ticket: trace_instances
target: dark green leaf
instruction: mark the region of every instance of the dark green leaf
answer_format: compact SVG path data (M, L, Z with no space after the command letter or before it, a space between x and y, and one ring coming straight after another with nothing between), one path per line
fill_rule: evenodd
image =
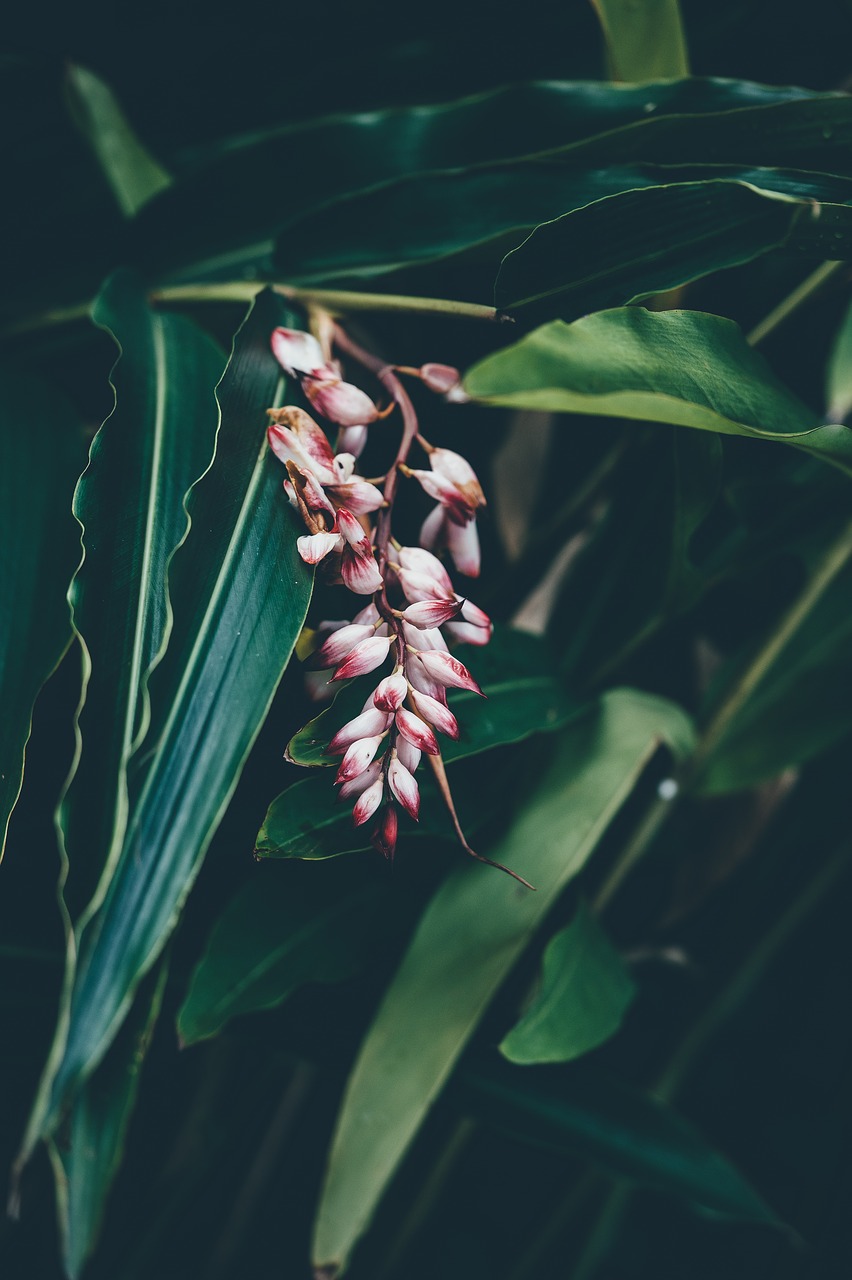
M778 1226L777 1216L738 1171L704 1139L692 1125L656 1099L631 1088L597 1069L580 1065L569 1072L540 1069L533 1071L493 1063L487 1068L463 1070L456 1093L467 1111L521 1140L593 1160L608 1171L695 1203L731 1218Z
M544 953L541 989L534 1001L501 1043L500 1050L510 1061L521 1064L568 1061L580 1057L610 1038L618 1029L635 993L634 985L622 961L595 918L581 901L573 922L552 939Z
M221 418L215 461L189 497L190 535L169 569L175 619L169 649L153 683L147 770L131 792L130 815L116 868L103 902L83 935L71 999L67 1036L44 1078L25 1146L56 1124L67 1098L100 1061L121 1024L138 983L162 951L237 782L303 624L311 592L311 576L296 553L293 523L276 468L265 447L265 412L279 390L279 372L268 346L272 327L295 320L272 294L263 294L237 336L231 360L218 390Z
M75 1098L62 1142L49 1141L49 1151L56 1174L58 1210L63 1257L68 1275L75 1280L93 1249L99 1233L110 1188L121 1163L127 1130L137 1097L141 1068L160 1010L168 970L164 961L139 991L130 1014L110 1050Z
M623 308L588 316L569 325L559 321L545 325L512 346L481 361L466 376L465 385L472 397L492 404L556 412L611 416L671 424L719 433L787 443L852 472L852 432L839 425L815 426L813 413L778 381L762 358L748 346L737 326L726 318L684 310L653 314L641 308Z
M6 367L0 369L0 538L4 550L0 563L0 698L3 709L3 732L0 738L0 859L3 853L9 819L20 790L33 707L40 688L57 663L72 634L66 595L67 587L79 557L79 532L70 514L70 498L84 455L82 427L75 413L49 386Z
M495 306L534 323L557 316L571 321L589 312L637 300L680 285L717 270L738 265L776 248L839 259L852 256L852 209L841 204L813 205L811 196L798 197L752 186L749 182L720 179L627 190L544 223L504 259L495 286Z
M129 217L136 214L147 201L170 185L171 177L143 146L130 125L108 85L88 69L70 63L67 74L68 96L73 116L96 155L122 212Z
M319 867L311 868L311 877L295 880L282 868L260 868L229 905L213 929L205 951L192 976L189 990L178 1016L178 1032L185 1045L216 1035L235 1016L273 1008L282 1003L296 988L308 982L334 982L357 973L390 896L390 885L367 878L359 866L360 884Z
M677 754L692 746L692 727L681 711L668 702L629 690L615 690L604 696L598 713L583 716L559 736L533 794L490 854L530 878L539 891L530 892L496 870L468 865L449 878L431 902L370 1029L350 1079L341 1110L315 1229L314 1260L332 1271L343 1264L368 1223L394 1171L498 987L564 886L579 872L660 742L667 742Z

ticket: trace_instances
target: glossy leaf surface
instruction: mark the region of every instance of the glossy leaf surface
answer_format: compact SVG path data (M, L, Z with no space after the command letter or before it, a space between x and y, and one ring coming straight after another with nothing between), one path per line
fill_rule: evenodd
M589 316L570 325L559 321L543 326L514 345L485 359L468 372L464 385L474 398L500 405L554 412L610 416L657 422L793 445L852 473L852 432L839 425L815 426L815 415L777 379L763 359L749 347L737 326L727 319L697 312L677 311L652 313L640 308L623 308Z
M634 985L621 959L595 918L581 901L575 919L550 941L544 955L540 992L518 1022L500 1044L500 1050L510 1061L521 1064L570 1061L597 1047L616 1032L635 993Z
M538 891L530 892L496 871L477 866L466 867L450 877L431 902L368 1033L344 1097L315 1228L314 1261L333 1270L344 1263L368 1223L394 1171L497 989L561 890L578 873L660 742L667 742L678 753L692 746L692 728L683 713L671 704L627 689L607 693L598 712L584 716L555 740L552 755L533 792L491 855L531 879Z

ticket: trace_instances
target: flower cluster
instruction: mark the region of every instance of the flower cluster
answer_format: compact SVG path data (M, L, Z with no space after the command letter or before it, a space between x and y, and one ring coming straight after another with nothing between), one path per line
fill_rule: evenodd
M317 629L323 640L309 663L316 670L332 670L331 683L374 673L390 661L390 671L379 678L358 715L338 730L325 750L342 758L335 778L341 800L353 801L353 821L359 826L375 818L371 841L388 858L394 857L400 807L416 821L421 800L415 774L423 755L441 760L437 733L458 740L459 726L446 697L449 689L481 690L463 663L449 651L448 642L486 645L492 633L489 617L457 591L437 551L446 548L458 571L473 577L480 573L476 514L486 500L474 471L458 453L433 446L420 435L414 408L397 374L413 374L447 399L461 399L457 371L434 363L417 370L387 367L337 332L337 343L374 373L391 396L389 406L382 411L362 389L343 380L340 367L310 334L281 328L272 334L272 349L281 366L300 381L305 396L317 413L338 428L335 453L325 432L305 410L292 406L270 410L269 445L286 468L285 490L308 530L298 541L299 555L310 564L322 563L331 580L370 600L350 621L321 623ZM356 463L366 444L368 427L399 408L404 430L394 465L379 485L355 472ZM415 480L436 504L422 527L419 547L403 546L392 536L392 516L399 474ZM406 460L415 443L425 454L429 469L412 469ZM456 822L451 798L444 782L444 794Z

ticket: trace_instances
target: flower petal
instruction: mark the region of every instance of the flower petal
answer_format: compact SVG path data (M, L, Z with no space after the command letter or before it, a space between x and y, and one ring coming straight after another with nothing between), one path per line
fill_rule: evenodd
M376 420L379 415L377 407L366 393L354 385L335 378L305 378L302 382L303 391L312 404L322 416L345 427L363 426Z
M350 799L361 794L377 780L382 778L383 768L383 760L374 760L367 769L354 778L340 785L337 799L342 802Z
M468 690L484 696L479 686L465 666L451 654L434 650L426 650L417 653L411 667L416 667L417 662L421 663L429 676L439 684Z
M440 732L456 742L460 736L460 730L456 718L446 705L437 699L424 693L416 691L412 693L412 700L420 717L430 724Z
M400 761L412 775L416 771L421 759L421 750L401 736L397 736L396 747L397 755Z
M347 782L357 777L365 771L372 762L383 739L383 735L376 735L360 739L352 743L346 751L335 779L336 783Z
M375 707L360 714L344 725L333 737L325 749L325 754L331 755L344 753L352 743L360 739L384 734L391 717L387 712Z
M466 526L460 526L449 520L444 525L447 546L457 569L467 577L478 577L480 570L480 550L477 527L475 519L471 519Z
M403 617L406 622L419 629L430 629L440 627L458 616L463 606L463 602L455 600L427 600L409 605L403 612Z
M374 636L374 627L368 624L360 625L354 623L343 626L332 633L312 656L309 661L311 668L325 668L335 666L350 654L358 644Z
M316 564L331 552L337 549L341 540L338 534L321 532L316 534L300 536L297 540L297 550L303 561L309 564Z
M370 819L381 803L384 795L384 779L380 777L372 782L360 795L352 809L354 826L360 826Z
M271 336L271 348L276 359L290 376L296 376L300 373L309 372L324 365L324 356L319 343L310 333L279 327L274 330Z
M379 821L372 834L372 844L386 859L392 861L396 849L398 830L398 816L394 804L388 804L383 811Z
M379 509L383 505L384 497L381 491L374 485L362 479L355 478L345 483L327 485L327 491L333 502L347 508L354 516L367 514Z
M344 427L339 434L337 444L340 452L347 452L356 458L360 457L367 442L368 434L368 429L366 425Z
M408 682L402 672L395 672L383 679L377 687L372 697L373 704L383 712L395 712L402 704L408 693Z
M363 557L347 546L344 549L341 567L341 574L343 581L350 591L362 595L371 595L382 588L383 581L377 565L372 555L372 549L368 558Z

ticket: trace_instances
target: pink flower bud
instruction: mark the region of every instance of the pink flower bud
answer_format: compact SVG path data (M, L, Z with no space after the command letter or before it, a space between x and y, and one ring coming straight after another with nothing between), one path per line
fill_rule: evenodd
M360 826L370 819L382 801L384 793L384 781L380 776L376 781L372 782L360 795L353 808L353 821L355 826Z
M418 785L410 772L394 754L390 762L387 778L391 791L409 815L416 821L418 820L420 800Z
M365 771L371 763L383 739L383 734L357 740L350 745L343 758L335 779L335 783L347 782L357 777Z
M378 779L382 779L383 769L383 760L374 760L360 775L340 785L338 793L338 800L342 802L360 795Z
M491 627L486 628L462 621L457 621L446 624L446 629L450 638L457 643L467 643L476 646L483 646L489 643L492 633Z
M460 731L456 718L444 703L429 695L415 690L412 694L412 699L418 713L424 720L446 736L455 741L459 739Z
M414 746L430 755L439 755L438 743L432 730L425 722L402 706L396 713L396 724L400 734Z
M423 601L409 605L403 612L403 617L406 622L419 629L430 629L439 627L445 623L458 616L462 608L462 602L454 600L450 601Z
M338 449L342 452L348 452L356 458L360 457L367 442L368 434L368 429L366 425L343 427L338 437Z
M343 626L332 633L312 656L310 660L311 667L322 669L335 666L350 654L359 643L374 636L374 627L368 624L362 625L352 623Z
M347 546L344 549L341 567L341 576L347 588L357 594L364 595L371 595L382 588L383 581L377 565L373 557L371 548L368 556L362 556Z
M325 753L330 755L341 754L355 741L377 735L383 735L390 721L390 715L385 711L374 708L360 714L343 726L333 737L325 749Z
M324 363L324 356L319 343L312 335L306 332L279 327L274 330L271 336L271 346L274 356L289 375L294 376L322 367Z
M400 547L397 553L398 561L403 568L425 575L437 581L442 589L440 598L444 598L444 593L453 593L452 582L444 565L438 557L422 547Z
M460 620L490 631L492 628L491 618L485 612L474 604L468 599L464 599L462 603L461 616Z
M441 651L447 651L447 645L440 630L436 628L419 629L411 626L403 619L403 634L408 644L418 651L430 649Z
M342 544L342 540L337 533L316 533L316 534L301 536L297 539L297 551L303 561L309 564L315 564L319 562Z
M286 406L280 409L268 410L272 423L268 430L269 443L278 457L286 461L285 453L288 449L294 453L294 461L301 465L298 454L305 458L323 483L335 479L334 458L330 444L322 428L303 410L295 406Z
M338 525L340 532L350 546L355 549L363 556L372 556L372 546L368 537L359 521L347 509L342 507L338 512Z
M376 420L379 416L379 411L369 396L359 388L337 378L322 377L303 379L302 387L305 394L312 404L322 416L344 427L353 427L366 425Z
M396 848L398 832L398 818L396 809L393 804L388 804L383 811L378 823L372 834L372 842L374 847L387 859L392 861Z
M332 677L334 681L352 678L366 674L380 666L387 658L391 642L390 638L372 635L355 646L344 661L335 671Z
M476 521L472 519L463 528L450 520L445 521L446 544L457 569L467 577L478 577L480 570L480 548Z
M396 749L398 758L411 774L414 774L420 762L421 756L421 750L404 738L399 736L396 742Z
M451 391L460 383L460 374L458 369L438 363L427 363L420 368L420 376L425 385L431 390L439 394L446 394Z
M429 455L429 462L433 472L446 481L454 485L462 494L474 513L477 507L485 505L485 497L475 472L465 458L453 451L442 448L434 448Z
M406 476L416 479L427 494L441 504L457 522L462 523L470 519L476 508L466 497L461 489L450 480L432 471L418 470L400 466L400 468Z
M449 653L431 650L417 652L413 665L419 662L434 681L445 686L469 690L483 696L482 691L467 669L459 660Z
M400 672L396 672L384 678L377 687L372 698L375 707L384 712L395 712L401 705L408 693L408 683L404 675Z

